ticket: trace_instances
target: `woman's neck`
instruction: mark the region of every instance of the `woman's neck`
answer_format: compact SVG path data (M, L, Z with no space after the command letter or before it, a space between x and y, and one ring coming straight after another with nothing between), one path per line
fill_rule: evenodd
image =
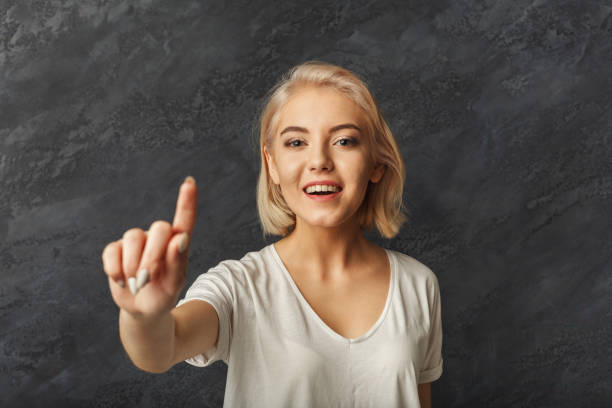
M298 222L294 230L275 244L275 248L284 255L287 261L294 265L299 265L299 269L306 269L311 277L321 281L341 281L351 277L351 271L358 269L357 266L366 264L368 256L375 245L366 239L357 222L332 228L312 226Z

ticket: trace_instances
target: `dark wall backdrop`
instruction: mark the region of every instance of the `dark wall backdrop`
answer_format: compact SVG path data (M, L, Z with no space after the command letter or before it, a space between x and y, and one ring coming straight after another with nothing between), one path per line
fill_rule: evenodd
M263 240L255 206L255 188L260 162L253 140L261 98L285 70L305 60L320 59L344 66L365 77L397 138L408 170L404 197L412 219L392 241L370 236L382 246L408 253L431 267L438 277L442 296L444 374L432 386L434 407L612 407L612 218L611 104L612 4L608 1L349 1L345 2L93 1L1 1L0 6L0 405L8 407L221 407L227 367L222 361L202 370L183 363L160 375L143 372L131 364L119 341L117 308L111 298L101 260L102 248L132 226L147 229L157 218L171 221L180 182L189 174L198 180L200 199L187 284L223 259L236 258L276 240Z

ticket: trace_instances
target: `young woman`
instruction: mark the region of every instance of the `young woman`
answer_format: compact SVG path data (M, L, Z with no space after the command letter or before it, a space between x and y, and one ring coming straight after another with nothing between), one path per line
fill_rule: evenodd
M223 406L276 407L430 407L430 383L442 376L442 331L438 279L428 267L406 254L379 247L364 237L363 230L375 228L387 239L396 235L406 218L402 208L404 165L396 143L365 83L346 69L313 60L291 69L269 93L260 121L261 169L257 194L258 209L264 233L283 236L280 240L237 260L225 260L198 277L177 305L178 296L186 280L188 249L196 218L197 196L195 181L190 177L181 185L174 222L155 221L147 232L137 228L126 231L121 240L108 244L102 257L114 301L120 308L120 337L128 355L138 368L160 374L183 360L201 368L223 359L229 366Z

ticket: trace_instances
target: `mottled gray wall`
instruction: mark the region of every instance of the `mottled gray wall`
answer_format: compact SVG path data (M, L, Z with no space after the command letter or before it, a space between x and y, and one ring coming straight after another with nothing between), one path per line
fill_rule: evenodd
M612 4L608 1L441 1L267 2L126 1L0 1L0 406L126 407L221 407L227 366L220 362L204 370L181 363L160 376L143 372L132 366L120 343L117 324L118 311L110 295L100 256L104 246L132 226L147 229L155 219L171 220L179 184L189 173L199 181L200 201L187 285L211 265L266 246L258 223L254 198L259 159L252 141L259 101L283 71L310 58L344 65L366 78L400 144L407 167L405 199L413 217L396 239L377 243L410 254L430 266L438 276L442 294L444 374L431 388L435 407L604 407L612 402L612 234L611 109Z

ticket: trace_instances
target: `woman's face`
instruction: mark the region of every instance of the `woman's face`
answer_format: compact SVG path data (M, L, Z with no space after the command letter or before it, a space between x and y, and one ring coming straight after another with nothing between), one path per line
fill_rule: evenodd
M308 86L297 89L281 110L278 125L273 136L272 149L263 148L272 181L279 185L286 203L296 215L298 225L304 221L312 226L329 227L338 226L351 221L362 203L369 182L378 183L384 172L384 165L375 166L370 157L365 131L365 124L361 108L345 95L331 88ZM323 195L309 194L305 188L312 183L323 186L334 185L337 191Z

